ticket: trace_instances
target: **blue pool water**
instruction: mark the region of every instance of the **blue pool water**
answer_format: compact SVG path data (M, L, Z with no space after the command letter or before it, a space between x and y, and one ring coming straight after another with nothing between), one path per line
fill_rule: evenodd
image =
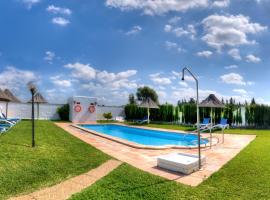
M110 124L104 124L100 125L80 125L81 127L98 132L104 134L133 142L138 144L150 146L162 146L166 145L183 146L188 146L186 147L198 145L198 142L197 135L193 134L177 133L165 131L150 130L125 126ZM201 144L207 144L209 140L205 139L201 139Z

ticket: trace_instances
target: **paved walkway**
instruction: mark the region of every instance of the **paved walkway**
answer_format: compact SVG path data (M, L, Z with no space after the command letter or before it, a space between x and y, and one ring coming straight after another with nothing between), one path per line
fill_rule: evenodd
M225 141L223 144L219 144L211 148L206 148L202 149L202 155L206 155L206 163L201 170L193 173L189 175L185 175L180 173L174 173L170 171L167 171L157 167L157 156L158 156L174 152L179 152L186 153L197 154L197 149L174 149L158 150L140 149L132 147L92 134L71 126L70 127L71 123L57 123L57 125L76 137L86 142L107 154L117 159L127 163L135 167L145 171L165 178L170 180L174 180L183 184L194 186L198 185L209 177L216 172L229 161L233 158L244 148L253 140L255 139L256 135L247 135L225 134ZM221 142L221 134L214 134L215 137L219 137Z
M30 194L16 197L9 199L12 200L63 200L67 199L73 195L73 194L77 193L90 186L98 180L110 173L110 172L116 168L122 163L121 161L113 160L109 160L100 166L94 169L93 169L86 173L75 177L58 184L54 186L37 191Z

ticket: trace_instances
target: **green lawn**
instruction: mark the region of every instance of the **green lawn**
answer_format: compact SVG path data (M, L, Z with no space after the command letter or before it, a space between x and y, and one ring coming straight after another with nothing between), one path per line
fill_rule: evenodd
M38 189L39 188L55 184L73 176L78 175L98 166L110 158L110 157L87 144L77 139L56 126L52 122L46 121L38 121L36 125L36 148L31 148L31 125L29 121L22 121L7 133L0 136L0 199L4 199L22 193L27 193Z
M219 171L213 175L199 186L194 188L187 186L152 175L137 169L129 165L125 164L115 170L110 174L99 181L91 187L72 197L73 200L98 199L124 199L154 199L152 200L161 199L222 199L226 200L231 199L270 199L270 131L262 130L247 130L231 129L226 131L225 133L256 134L257 138L246 148L232 160L228 163ZM155 125L149 125L151 126L160 127ZM181 130L181 127L176 128ZM168 128L167 126L162 126Z

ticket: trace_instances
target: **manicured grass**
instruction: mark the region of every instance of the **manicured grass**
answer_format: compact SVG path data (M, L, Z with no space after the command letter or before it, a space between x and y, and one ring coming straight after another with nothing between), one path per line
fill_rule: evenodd
M115 170L110 174L89 188L78 194L72 197L73 200L97 199L161 199L222 199L270 199L270 131L266 130L247 130L231 129L226 131L227 133L256 134L257 138L247 147L243 150L232 160L228 163L220 170L209 178L199 186L194 188L187 186L152 175L125 164Z
M96 149L72 136L56 126L52 122L46 121L38 121L36 124L36 148L31 148L31 126L30 121L22 121L7 133L0 136L0 199L4 199L22 193L27 193L38 189L39 188L55 184L73 176L78 175L98 166L110 158L109 157Z

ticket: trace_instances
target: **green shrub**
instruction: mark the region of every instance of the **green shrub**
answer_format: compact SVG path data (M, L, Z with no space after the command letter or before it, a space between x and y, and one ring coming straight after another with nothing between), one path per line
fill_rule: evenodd
M112 119L112 113L110 112L108 113L103 113L103 117L108 120Z
M57 114L58 113L61 120L65 121L69 121L69 104L67 104L63 105L64 106L58 108L57 110Z

